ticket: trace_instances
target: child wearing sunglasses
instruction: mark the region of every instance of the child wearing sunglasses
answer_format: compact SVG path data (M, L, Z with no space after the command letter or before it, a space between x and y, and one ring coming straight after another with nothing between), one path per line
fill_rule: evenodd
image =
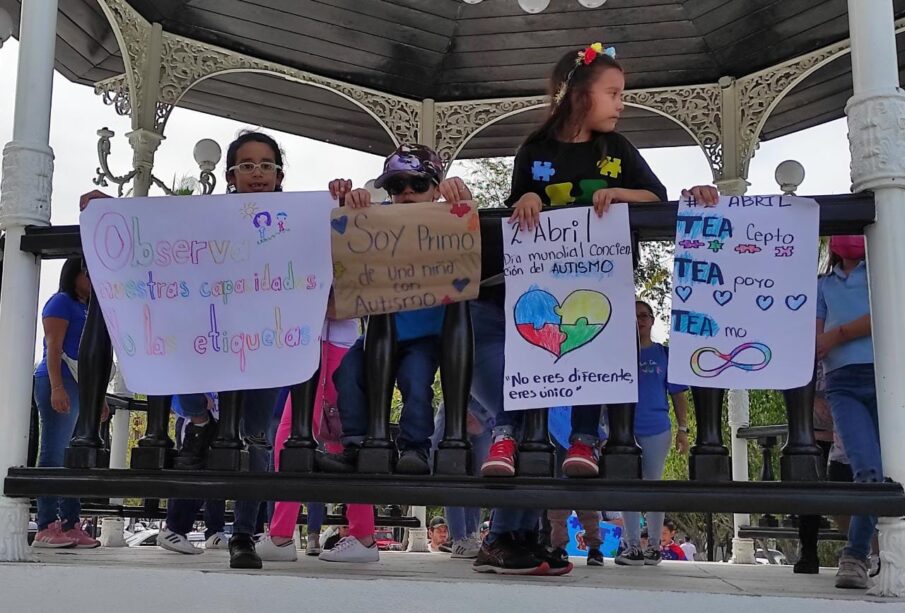
M399 454L395 472L403 474L429 474L430 438L434 431L433 386L439 363L439 339L444 313L443 306L394 313L398 348L397 384L402 394L403 408L400 420L400 433L396 441ZM375 182L375 186L387 190L393 203L431 202L442 198L452 203L471 199L471 194L460 177L444 179L443 165L438 155L428 146L402 144L385 160L384 171ZM344 448L342 454L326 454L319 456L319 465L325 472L355 472L358 454L367 433L368 414L365 377L364 340L363 335L348 351L334 375L343 434L342 441ZM356 209L371 206L371 196L366 189L352 189L351 180L335 179L329 186L331 195L345 206Z

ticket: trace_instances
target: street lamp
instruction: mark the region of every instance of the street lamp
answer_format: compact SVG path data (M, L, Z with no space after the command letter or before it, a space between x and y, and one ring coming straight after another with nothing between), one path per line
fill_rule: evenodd
M96 170L97 176L93 180L94 184L103 187L108 186L111 182L116 184L118 197L122 197L126 185L133 180L139 170L134 169L123 175L117 175L110 170L108 159L111 152L111 139L115 136L115 132L105 127L96 132L99 138L97 147L99 162L99 166ZM201 171L200 177L197 181L202 187L202 195L211 195L216 184L216 179L213 172L221 157L221 148L214 140L205 138L198 141L193 150L193 156ZM160 188L168 195L172 196L176 193L159 179L151 174L151 181Z
M221 149L217 142L212 139L206 138L198 141L193 150L193 156L201 171L199 181L202 187L203 194L208 195L212 193L216 183L216 178L213 173L214 170L221 157Z
M795 195L795 192L803 181L805 177L805 170L801 163L795 160L785 160L778 165L775 171L775 179L784 195Z

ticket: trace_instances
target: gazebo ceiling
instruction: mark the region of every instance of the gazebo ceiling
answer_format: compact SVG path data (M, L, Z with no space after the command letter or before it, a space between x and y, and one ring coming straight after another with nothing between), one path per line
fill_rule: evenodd
M166 31L281 64L407 98L443 101L532 96L544 93L548 70L564 51L598 40L615 46L626 71L628 89L713 83L723 76L740 77L849 37L846 0L610 0L599 9L585 9L575 0L553 0L546 11L532 16L522 11L515 0L487 0L475 5L453 0L130 0L130 4L147 20L160 23ZM270 76L233 74L210 78L187 93L180 106L279 129L359 149L385 152L390 139L366 113L335 95ZM88 85L125 71L113 31L95 0L60 0L56 67L71 80ZM763 139L785 134L841 116L851 89L850 62L844 57L813 74L784 99L766 125ZM511 117L483 130L467 144L459 157L511 154L542 111L536 110ZM690 137L678 127L650 113L636 110L628 112L619 127L640 147L692 144ZM17 19L21 0L0 0L0 5ZM894 0L896 18L905 16L905 0ZM268 121L258 105L273 113Z

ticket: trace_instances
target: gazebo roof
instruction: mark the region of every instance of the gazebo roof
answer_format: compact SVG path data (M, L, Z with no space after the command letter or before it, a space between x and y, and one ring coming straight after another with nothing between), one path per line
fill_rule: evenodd
M564 51L598 40L614 45L627 73L628 90L713 83L723 76L740 77L848 38L846 0L610 0L599 9L585 9L575 0L554 0L543 13L527 15L514 0L487 0L475 5L455 0L130 0L130 4L148 21L160 23L165 31L248 55L402 97L446 101L543 95L548 70ZM288 82L277 85L275 77L237 73L213 77L193 88L179 105L218 115L267 126L360 149L383 151L390 145L387 135L362 110L329 92ZM72 81L89 84L123 73L123 61L110 24L95 0L61 0L56 67ZM781 101L764 128L763 140L843 116L844 103L851 94L850 61L845 57L818 70ZM510 154L543 111L539 109L505 119L476 135L459 157ZM639 147L694 144L689 135L667 120L636 109L627 113L620 127ZM21 0L0 0L0 5L17 18ZM896 18L905 15L905 0L894 0Z

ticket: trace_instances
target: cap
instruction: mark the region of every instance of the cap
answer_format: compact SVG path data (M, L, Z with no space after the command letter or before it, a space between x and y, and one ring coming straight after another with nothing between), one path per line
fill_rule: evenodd
M429 529L433 529L439 526L443 526L447 525L446 519L441 516L436 516L431 519L429 525Z
M385 160L383 173L376 179L374 184L376 188L382 188L387 179L398 174L405 174L429 177L437 184L444 178L443 162L434 150L426 146L418 144L402 144Z

